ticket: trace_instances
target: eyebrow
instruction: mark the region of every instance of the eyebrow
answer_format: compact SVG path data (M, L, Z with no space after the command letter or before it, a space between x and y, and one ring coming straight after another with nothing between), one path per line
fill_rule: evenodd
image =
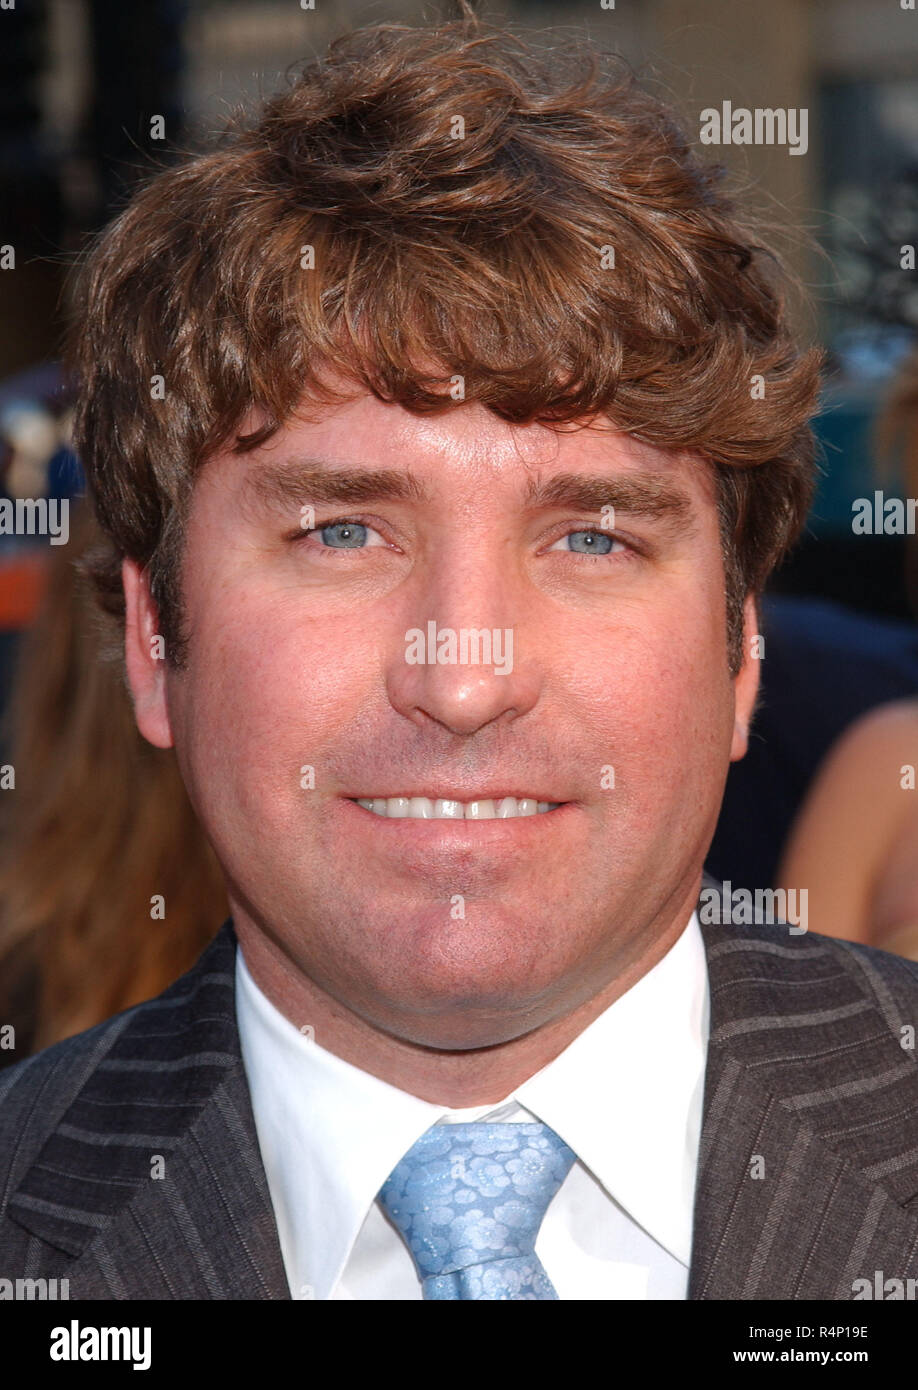
M643 472L603 475L566 473L541 480L532 479L527 490L527 504L535 508L557 507L573 510L596 512L609 505L624 513L654 519L670 525L675 529L684 529L690 522L693 511L692 499L683 489L651 472Z
M345 465L332 460L299 457L253 467L243 486L244 495L269 506L296 507L315 502L357 504L388 500L426 502L431 496L423 483L411 474L398 470ZM694 505L689 494L675 484L649 471L600 474L563 473L546 478L529 476L524 501L531 510L555 508L599 513L607 505L627 514L657 520L674 531L690 529Z
M312 502L362 503L383 500L429 501L428 492L417 479L408 473L364 467L343 466L334 462L315 458L296 458L253 468L247 476L243 488L244 495L269 505L289 506Z

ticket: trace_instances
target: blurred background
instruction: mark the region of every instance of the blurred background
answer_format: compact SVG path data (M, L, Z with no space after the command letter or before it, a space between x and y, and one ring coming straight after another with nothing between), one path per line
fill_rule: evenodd
M918 389L911 384L918 331L918 271L903 263L902 247L918 248L918 14L903 0L568 0L479 5L486 18L621 52L698 134L700 111L712 105L808 109L808 151L797 158L779 146L721 146L705 153L728 165L810 297L795 307L801 331L828 347L830 366L817 427L822 445L822 480L806 536L774 579L761 621L766 640L762 708L748 759L732 768L709 869L736 884L770 884L789 827L825 753L849 724L875 705L918 695L918 573L913 535L854 536L851 503L881 487L887 497L913 495ZM396 20L418 24L455 16L451 5L314 0L117 0L7 0L0 8L0 497L79 498L83 481L68 444L68 408L58 369L67 267L89 238L126 199L135 181L169 160L172 147L196 148L236 105L274 90L297 61L323 50L334 35L363 23ZM70 912L73 960L95 933L100 959L112 943L94 924L101 891L117 921L134 894L149 938L149 892L135 848L158 825L157 863L188 862L189 812L171 771L151 772L155 751L136 746L117 673L85 691L104 638L75 586L74 562L92 534L75 526L71 544L54 550L44 537L0 535L0 761L16 768L15 784L3 788L6 858L0 865L0 951L21 952L17 999L46 998L40 1008L21 1006L43 1043L149 994L190 961L226 913L218 877L204 847L191 880L185 949L134 947L149 968L123 972L86 1005L75 970L45 984L63 950L53 918ZM79 910L50 887L76 835L60 803L66 791L71 815L96 828L101 849ZM131 820L132 780L163 801L145 827ZM95 700L96 762L81 748ZM123 785L86 773L107 759ZM37 787L39 766L57 791Z

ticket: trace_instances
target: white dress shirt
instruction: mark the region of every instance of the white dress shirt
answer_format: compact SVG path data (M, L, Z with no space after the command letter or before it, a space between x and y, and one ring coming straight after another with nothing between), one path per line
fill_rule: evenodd
M561 1300L686 1298L709 1021L709 996L705 953L695 912L681 935L657 965L581 1032L563 1052L500 1103L455 1110L429 1102L393 1086L332 1053L286 1018L253 982L240 949L237 953L236 1005L243 1060L286 1273L292 1298L379 1300L421 1299L421 1284L407 1247L374 1198L402 1155L434 1124L484 1119L547 1123L578 1156L548 1209L534 1247Z

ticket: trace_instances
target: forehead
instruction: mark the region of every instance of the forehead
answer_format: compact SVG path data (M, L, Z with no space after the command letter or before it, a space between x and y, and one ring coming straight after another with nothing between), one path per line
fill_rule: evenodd
M576 476L584 480L578 505L599 508L603 499L603 483L617 482L618 501L656 495L677 504L680 496L690 511L706 510L715 504L716 486L712 465L688 451L661 450L620 432L607 420L580 421L554 428L540 423L511 424L476 402L451 403L443 412L419 414L365 393L334 407L307 403L262 445L243 455L226 449L206 463L198 483L243 501L309 499L307 494L323 473L354 471L353 502L373 486L370 473L390 475L392 497L419 502L455 499L566 506L575 503ZM239 427L240 435L257 428L263 419L253 411ZM336 479L336 499L345 500Z

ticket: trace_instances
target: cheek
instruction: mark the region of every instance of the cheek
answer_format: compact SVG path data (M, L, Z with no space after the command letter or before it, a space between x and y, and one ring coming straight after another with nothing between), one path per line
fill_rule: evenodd
M251 824L287 823L291 810L306 794L301 782L303 767L315 767L318 786L325 747L353 714L354 693L347 688L359 666L340 627L294 621L282 601L247 592L224 590L221 600L202 604L194 614L188 670L178 679L177 704L179 734L176 740L199 810L208 823L238 822L237 830Z
M214 587L218 598L203 593L194 618L190 668L200 701L215 713L238 715L234 736L247 737L250 730L270 744L334 722L337 710L345 719L342 692L366 671L370 651L362 625L337 615L331 620L305 616L295 591L258 589L255 584L239 581Z
M564 683L597 750L597 781L600 764L615 766L620 808L638 814L641 807L656 818L688 787L715 786L726 771L733 728L733 690L726 659L724 626L716 593L681 595L640 610L601 634L594 634L589 643L590 661L577 660L574 650L569 649Z

